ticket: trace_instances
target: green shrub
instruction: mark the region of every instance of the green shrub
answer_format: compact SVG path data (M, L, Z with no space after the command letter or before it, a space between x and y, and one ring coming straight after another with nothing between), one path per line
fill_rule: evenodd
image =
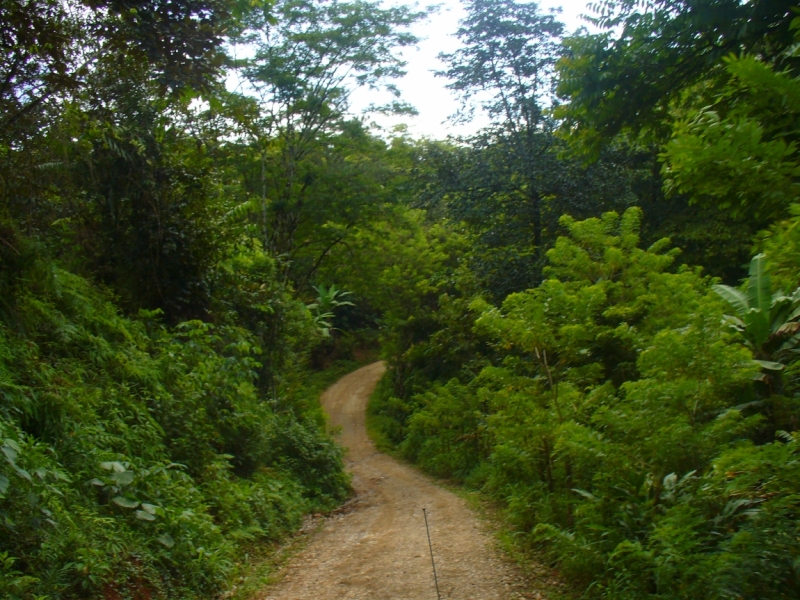
M244 543L278 540L298 527L304 512L333 506L349 492L339 447L322 431L318 408L281 412L276 401L259 384L264 353L254 333L236 325L190 321L169 329L158 323L158 313L143 312L139 321L123 317L108 296L81 278L54 267L44 283L17 287L12 317L0 325L0 593L9 598L138 596L176 599L214 596L227 589Z
M386 395L375 406L385 430L405 455L433 474L468 481L504 505L504 516L519 538L549 554L568 578L584 586L587 597L629 599L790 598L800 594L798 516L797 435L779 432L775 424L789 422L795 399L770 395L765 386L757 387L761 367L723 316L728 308L698 271L673 265L676 254L664 239L647 249L639 248L639 210L631 208L621 217L613 213L579 222L565 217L561 222L570 234L560 238L548 255L547 278L539 287L508 296L500 308L475 299L475 334L494 341L481 360L493 362L476 372L464 366L455 380L428 379L429 383L402 400ZM412 362L401 363L396 371L417 378ZM786 391L793 391L795 363L788 366ZM430 361L438 360L434 345L422 343ZM456 337L464 326L454 323ZM447 328L434 335L447 338Z

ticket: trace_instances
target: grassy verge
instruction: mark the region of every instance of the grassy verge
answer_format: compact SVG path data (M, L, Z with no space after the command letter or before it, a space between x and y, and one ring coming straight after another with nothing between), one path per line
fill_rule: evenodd
M502 516L502 508L479 491L470 489L460 484L452 482L444 482L445 487L466 501L470 507L487 526L494 536L499 547L509 559L519 567L530 587L533 598L546 598L550 600L577 600L582 595L578 589L572 589L557 570L549 566L546 558L520 543L519 538L507 525Z
M517 565L530 585L530 598L539 598L553 600L575 600L580 597L580 591L573 589L564 581L556 570L548 566L546 558L520 543L519 536L509 528L503 518L502 507L479 491L459 482L438 478L428 474L432 478L440 485L462 498L486 525L496 539L498 546L509 559ZM386 403L388 379L384 375L369 400L366 419L367 432L379 451L419 468L405 459L387 434L387 424L391 427L396 427L396 423L379 413L386 408Z
M395 446L392 441L386 433L387 429L386 425L391 422L386 417L380 414L379 408L384 398L387 394L385 388L388 384L388 379L385 373L368 399L365 423L368 435L379 451L399 459L401 458Z
M306 547L312 536L323 524L322 515L315 514L307 516L302 527L283 543L279 544L261 544L253 545L245 551L238 566L239 574L230 590L222 597L231 600L246 600L256 597L265 587L273 584L280 580L280 571L292 558Z
M281 543L253 544L243 551L237 567L238 573L230 589L223 597L233 600L247 600L254 597L266 587L279 581L279 572L293 557L304 549L315 532L320 528L324 521L324 514L316 513L306 516L300 529ZM304 374L302 378L290 385L290 394L295 402L319 405L319 398L325 390L343 376L377 359L377 352L366 352L358 353L358 360L337 360L323 370ZM320 418L324 418L321 406L318 411Z

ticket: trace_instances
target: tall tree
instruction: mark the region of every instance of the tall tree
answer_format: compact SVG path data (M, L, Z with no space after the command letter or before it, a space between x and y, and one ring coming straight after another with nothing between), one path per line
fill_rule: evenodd
M470 119L478 108L490 117L490 125L469 140L469 148L455 148L448 152L433 152L440 184L433 194L447 205L449 216L466 223L476 232L480 250L472 253L470 265L498 302L509 293L536 286L540 282L544 251L554 242L560 216L565 213L584 218L612 209L620 210L639 201L643 191L631 189L635 176L624 153L617 149L606 152L602 161L587 168L573 160L559 157L564 145L555 135L556 124L551 115L555 66L562 52L561 41L563 27L554 14L543 14L536 3L511 0L472 0L466 4L467 15L457 33L464 46L452 53L440 55L449 68L437 74L450 80L448 87L460 95L463 104L455 119Z
M592 35L581 34L567 39L565 56L559 64L559 95L568 102L559 112L574 147L595 157L605 141L624 131L636 133L646 130L661 142L670 134L670 105L682 102L681 97L689 87L701 81L712 89L720 77L725 78L722 58L731 54L752 53L783 66L796 64L796 59L781 53L793 42L792 27L794 0L756 0L748 3L738 0L657 0L648 3L635 0L611 0L596 4L596 15L589 20L602 31Z
M384 87L398 94L390 80L402 76L404 63L397 51L418 41L406 28L427 13L402 6L383 8L378 3L360 0L323 2L308 0L282 0L273 8L278 22L253 31L243 39L256 47L256 54L243 71L244 79L257 96L260 107L259 117L246 125L246 132L260 156L260 177L246 210L259 222L263 244L274 255L292 260L300 228L311 212L319 213L319 209L333 200L315 193L319 164L327 160L328 151L359 127L348 122L346 115L352 90L362 86ZM406 109L398 102L393 108Z
M743 274L756 232L768 226L772 220L785 216L794 193L796 128L794 124L792 72L799 66L792 42L792 3L784 1L694 0L642 2L615 0L596 4L593 21L602 33L577 35L565 41L566 53L559 63L558 93L567 103L557 108L563 134L573 152L590 160L596 159L607 145L622 139L660 151L666 200L645 209L648 220L655 216L661 235L668 235L691 255L689 260L734 284Z
M474 112L476 101L493 121L487 132L489 137L501 142L509 151L506 161L519 176L519 189L527 196L533 223L533 245L537 256L541 253L543 225L542 220L543 194L540 181L552 147L552 123L546 116L544 107L550 96L553 69L560 53L560 41L564 26L554 16L541 14L537 2L524 3L513 0L472 0L466 3L467 16L462 22L457 34L463 46L454 53L439 55L449 68L436 74L451 80L447 87L462 95L462 108L457 118L468 118Z
M264 2L242 3L235 0L154 0L135 2L113 0L11 1L0 4L0 230L0 245L9 256L20 256L20 235L45 242L64 263L69 263L111 285L132 307L165 308L177 318L199 315L204 301L201 273L214 256L208 250L210 219L198 218L214 188L207 179L209 165L202 165L202 146L188 134L184 120L191 96L218 88L225 57L223 41L241 27L246 12L264 12ZM51 235L54 222L62 236Z
M87 85L89 79L98 69L123 67L127 62L146 64L151 79L158 82L161 92L175 92L189 87L206 90L213 85L225 61L222 45L227 35L239 27L246 11L263 10L265 5L258 0L246 6L231 0L158 0L141 1L111 0L35 0L31 2L9 0L0 4L0 128L4 136L19 134L18 124L49 105L63 99L63 94Z

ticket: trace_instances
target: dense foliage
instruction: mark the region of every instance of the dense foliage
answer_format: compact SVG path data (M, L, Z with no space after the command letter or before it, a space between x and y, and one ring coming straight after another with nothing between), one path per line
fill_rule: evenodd
M370 406L370 424L380 442L430 472L476 489L497 504L519 547L550 559L586 598L794 598L799 595L800 263L798 20L789 2L724 0L608 0L593 6L595 33L566 34L556 14L543 14L535 2L471 0L440 75L463 102L456 121L485 110L490 124L468 139L379 138L349 112L349 97L359 85L390 90L404 67L401 51L417 41L407 29L428 11L364 1L154 0L150 2L10 0L0 6L0 596L12 598L200 598L229 594L251 558L295 529L305 512L330 509L350 493L340 448L329 438L316 395L334 371L320 371L380 340L389 368ZM414 113L399 97L381 112Z
M142 593L171 598L189 597L225 589L237 558L237 544L260 539L277 539L296 527L305 510L330 506L347 495L348 483L342 471L341 453L321 431L322 415L311 410L275 410L258 387L262 350L251 332L236 326L189 320L172 329L165 328L151 311L134 320L123 317L107 296L83 279L46 263L40 281L16 292L15 324L3 324L0 365L3 405L0 427L5 466L0 480L3 526L3 593L12 597L55 595L64 597ZM309 343L301 336L293 344ZM305 335L314 335L308 323Z
M417 313L426 323L390 354L392 368L370 404L370 419L381 442L433 474L461 482L495 501L519 546L547 556L586 598L793 598L800 594L797 466L800 419L797 348L800 337L796 122L796 20L788 4L751 2L630 2L619 0L595 5L597 34L578 33L565 40L556 63L558 98L528 98L526 106L542 118L526 125L513 110L527 73L519 69L512 83L476 75L475 81L494 94L485 106L495 123L463 147L430 146L419 199L435 215L459 221L468 242L457 265L428 275L439 294L433 307ZM468 79L486 59L506 68L497 53L540 48L540 65L552 64L552 48L541 41L542 29L558 36L549 16L534 17L535 5L494 13L507 3L471 2L461 31L466 46L448 58L453 89L471 92ZM540 141L531 168L518 167L517 132ZM547 200L537 207L533 190Z
M792 562L798 551L793 499L798 492L790 474L796 462L795 436L785 432L797 428L800 402L792 397L772 395L752 385L760 367L722 317L729 308L696 270L672 268L676 256L665 239L647 249L639 248L640 211L632 208L621 217L613 212L583 221L561 220L568 232L548 253L547 279L537 288L508 296L499 308L473 300L474 335L484 338L480 354L449 379L440 378L408 398L381 398L372 407L380 416L397 418L399 451L437 475L463 480L506 504L508 518L530 544L545 544L569 577L592 585L594 593L616 598L661 597L793 597L800 588ZM428 356L438 346L428 343Z
M401 193L393 182L406 168L392 157L389 145L346 114L348 95L356 85L381 86L402 73L397 48L416 42L405 28L422 14L405 8L385 10L370 2L189 2L4 2L0 8L0 503L0 595L4 598L200 598L229 593L250 560L296 529L307 512L331 509L351 491L339 447L328 434L317 399L326 376L312 375L312 369L348 358L366 338L356 330L374 327L374 315L341 297L334 281L317 279L325 257L360 224L390 214ZM257 42L259 52L249 61L235 60L236 48ZM249 94L229 92L222 83L231 76L249 84ZM330 51L323 69L316 59L324 47ZM356 70L354 82L342 75Z

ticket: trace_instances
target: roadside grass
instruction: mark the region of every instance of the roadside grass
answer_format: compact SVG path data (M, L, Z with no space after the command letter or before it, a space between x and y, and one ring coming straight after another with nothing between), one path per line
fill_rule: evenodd
M383 387L385 384L388 370L379 381L369 398L367 403L365 424L368 435L375 445L376 449L385 454L406 462L400 455L395 446L386 434L386 429L384 425L387 420L387 418L376 413L384 392Z
M255 597L266 587L274 584L282 578L282 570L290 560L304 549L312 538L324 523L326 515L337 510L338 506L324 513L314 513L306 515L300 528L280 543L253 544L242 551L237 574L230 589L220 597L225 599L236 600L248 600ZM319 408L318 412L319 418L327 420L319 404L319 400L324 391L342 377L377 359L377 352L364 351L357 354L358 360L337 360L323 370L304 374L302 378L289 383L289 392L294 402L315 403Z
M368 404L366 419L367 432L378 450L417 469L431 480L465 500L470 509L475 513L491 533L503 555L517 565L530 589L526 597L534 599L551 600L576 600L581 597L581 591L571 586L562 578L557 569L548 565L548 560L543 554L523 545L519 535L507 527L502 517L503 509L499 504L477 490L456 481L438 478L425 472L417 465L404 458L386 434L384 424L385 417L375 414L375 409L381 400L383 377L371 395Z
M305 549L312 537L323 526L324 520L322 514L314 514L306 517L301 528L281 544L256 544L244 551L242 559L238 566L239 572L232 587L222 598L233 600L248 600L255 597L266 587L274 584L281 580L283 575L283 569L292 558Z
M449 481L438 480L443 486L465 500L469 506L478 516L492 534L499 548L505 556L518 566L527 582L532 588L531 598L541 598L551 600L578 600L581 596L581 591L564 580L558 570L550 565L548 559L541 553L522 544L519 535L508 528L503 519L503 508L479 491L468 489L464 485ZM536 596L537 591L541 596Z

